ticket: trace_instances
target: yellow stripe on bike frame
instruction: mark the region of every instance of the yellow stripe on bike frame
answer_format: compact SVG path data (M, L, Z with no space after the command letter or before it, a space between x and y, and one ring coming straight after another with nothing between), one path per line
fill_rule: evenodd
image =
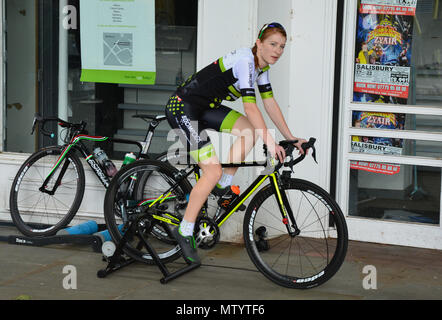
M178 224L173 223L170 219L164 218L156 215L152 215L152 217L156 219L167 223L170 224L175 225L173 226L178 226Z
M218 225L219 227L235 212L248 198L269 176L270 175L267 175L260 180L257 184L245 197L234 209L230 211L230 212Z
M163 198L163 195L160 196L154 201L148 206L151 207L157 202Z
M160 202L160 204L164 202L169 196L172 192L171 190Z
M280 203L281 207L283 210L284 217L287 217L287 213L285 207L283 203L281 194L279 188L276 178L275 173L274 173L270 175L273 179L274 184L276 191L278 200Z
M180 222L180 220L173 216L169 214L165 214L166 216L171 218L172 219L177 221Z

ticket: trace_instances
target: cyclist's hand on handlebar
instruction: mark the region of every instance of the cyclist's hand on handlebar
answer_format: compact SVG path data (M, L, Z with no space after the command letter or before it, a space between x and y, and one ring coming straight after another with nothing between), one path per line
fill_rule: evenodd
M268 146L269 151L271 156L275 158L277 160L283 163L286 157L285 149L279 145L277 144L270 144L270 146Z
M298 149L299 153L299 154L303 155L304 153L304 151L302 147L302 144L309 142L308 141L304 139L300 138L297 138L292 140L298 140L298 142L293 145ZM308 148L305 152L306 155L308 155Z

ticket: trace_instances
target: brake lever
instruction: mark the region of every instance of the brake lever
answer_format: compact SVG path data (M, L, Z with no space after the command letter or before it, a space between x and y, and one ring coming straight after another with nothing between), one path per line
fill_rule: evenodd
M37 121L35 117L34 117L31 131L31 135L33 135L33 133L34 133Z
M315 162L318 164L317 160L316 159L316 150L314 146L310 147L312 148L312 156Z
M308 149L311 148L312 150L312 156L315 162L318 163L316 159L316 150L314 144L316 141L316 139L312 137L311 137L308 142L302 144L301 146L305 154Z
M307 150L311 148L312 150L312 156L315 162L318 163L316 157L316 150L314 144L317 140L314 138L310 138L308 142L302 144L301 147L303 149L304 153L300 156L295 159L292 154L291 156L291 160L289 162L285 163L284 164L285 167L289 167L294 174L294 170L293 168L297 163L301 162L305 158Z
M34 132L36 127L37 123L41 122L43 119L43 118L38 112L34 114L33 122L31 131L31 135L33 135Z

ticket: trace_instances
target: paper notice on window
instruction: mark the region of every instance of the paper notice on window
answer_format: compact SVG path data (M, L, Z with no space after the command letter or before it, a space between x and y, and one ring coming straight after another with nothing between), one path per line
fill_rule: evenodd
M156 75L155 42L155 0L80 0L80 22L82 69L81 81L129 84L154 84Z
M361 0L360 13L377 14L403 15L407 15L414 16L416 11L417 0Z
M373 162L359 161L351 161L350 164L350 168L352 169L361 170L369 172L390 175L394 175L399 173L400 171L400 165L389 164Z
M402 148L389 145L382 145L371 143L367 143L360 141L352 141L351 144L351 151L353 152L366 153L374 154L391 155L401 155L402 153Z
M361 64L355 64L355 74L354 91L372 94L384 95L402 98L408 98L409 93L410 71L410 67L388 66L379 65Z

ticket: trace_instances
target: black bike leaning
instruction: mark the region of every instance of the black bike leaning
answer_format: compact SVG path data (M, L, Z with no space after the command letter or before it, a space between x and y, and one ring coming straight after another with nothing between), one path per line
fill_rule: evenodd
M105 141L136 145L139 150L136 155L137 159L144 158L149 158L148 153L154 132L162 120L166 120L166 116L135 115L134 117L142 119L146 122L150 121L143 144L139 142L130 140L88 135L86 128L86 122L70 123L56 117L50 117L44 118L36 113L32 127L31 135L37 127L42 134L53 138L55 134L45 129L45 124L49 122L57 122L66 132L64 139L65 144L61 146L57 145L41 149L32 154L22 165L18 171L12 184L10 194L10 209L12 219L15 225L24 235L32 237L37 236L50 236L55 234L70 223L80 207L85 191L85 175L80 156L84 158L103 186L107 189L112 178L86 146L84 142L88 141L99 142Z
M195 238L200 248L211 248L218 243L220 236L220 228L232 214L241 209L242 205L252 194L256 193L249 203L244 217L243 230L244 244L251 259L257 268L270 280L282 286L293 288L310 288L322 284L333 276L339 269L345 258L348 242L348 233L344 216L338 205L324 189L308 181L291 177L294 165L304 159L305 154L295 159L292 154L294 150L293 141L281 141L280 145L284 147L288 156L287 161L266 169L225 211L220 210L212 217L202 213L197 221L195 229ZM114 242L118 246L122 242L122 251L132 259L153 265L152 248L156 251L161 262L167 263L180 257L180 247L174 242L166 243L151 237L153 228L159 227L172 238L171 228L179 225L190 191L187 177L193 173L199 176L199 168L196 164L188 165L185 169L179 170L167 163L153 160L140 160L120 170L112 181L106 193L104 208L106 224ZM155 193L152 189L152 185L139 186L136 195L127 193L125 186L135 176L155 176ZM223 167L240 167L261 166L266 164L254 162L237 164L222 164ZM315 158L314 144L316 139L312 138L302 146L305 151L311 147ZM131 238L123 237L130 225L131 229ZM117 227L123 223L122 233ZM292 171L281 171L288 166Z

